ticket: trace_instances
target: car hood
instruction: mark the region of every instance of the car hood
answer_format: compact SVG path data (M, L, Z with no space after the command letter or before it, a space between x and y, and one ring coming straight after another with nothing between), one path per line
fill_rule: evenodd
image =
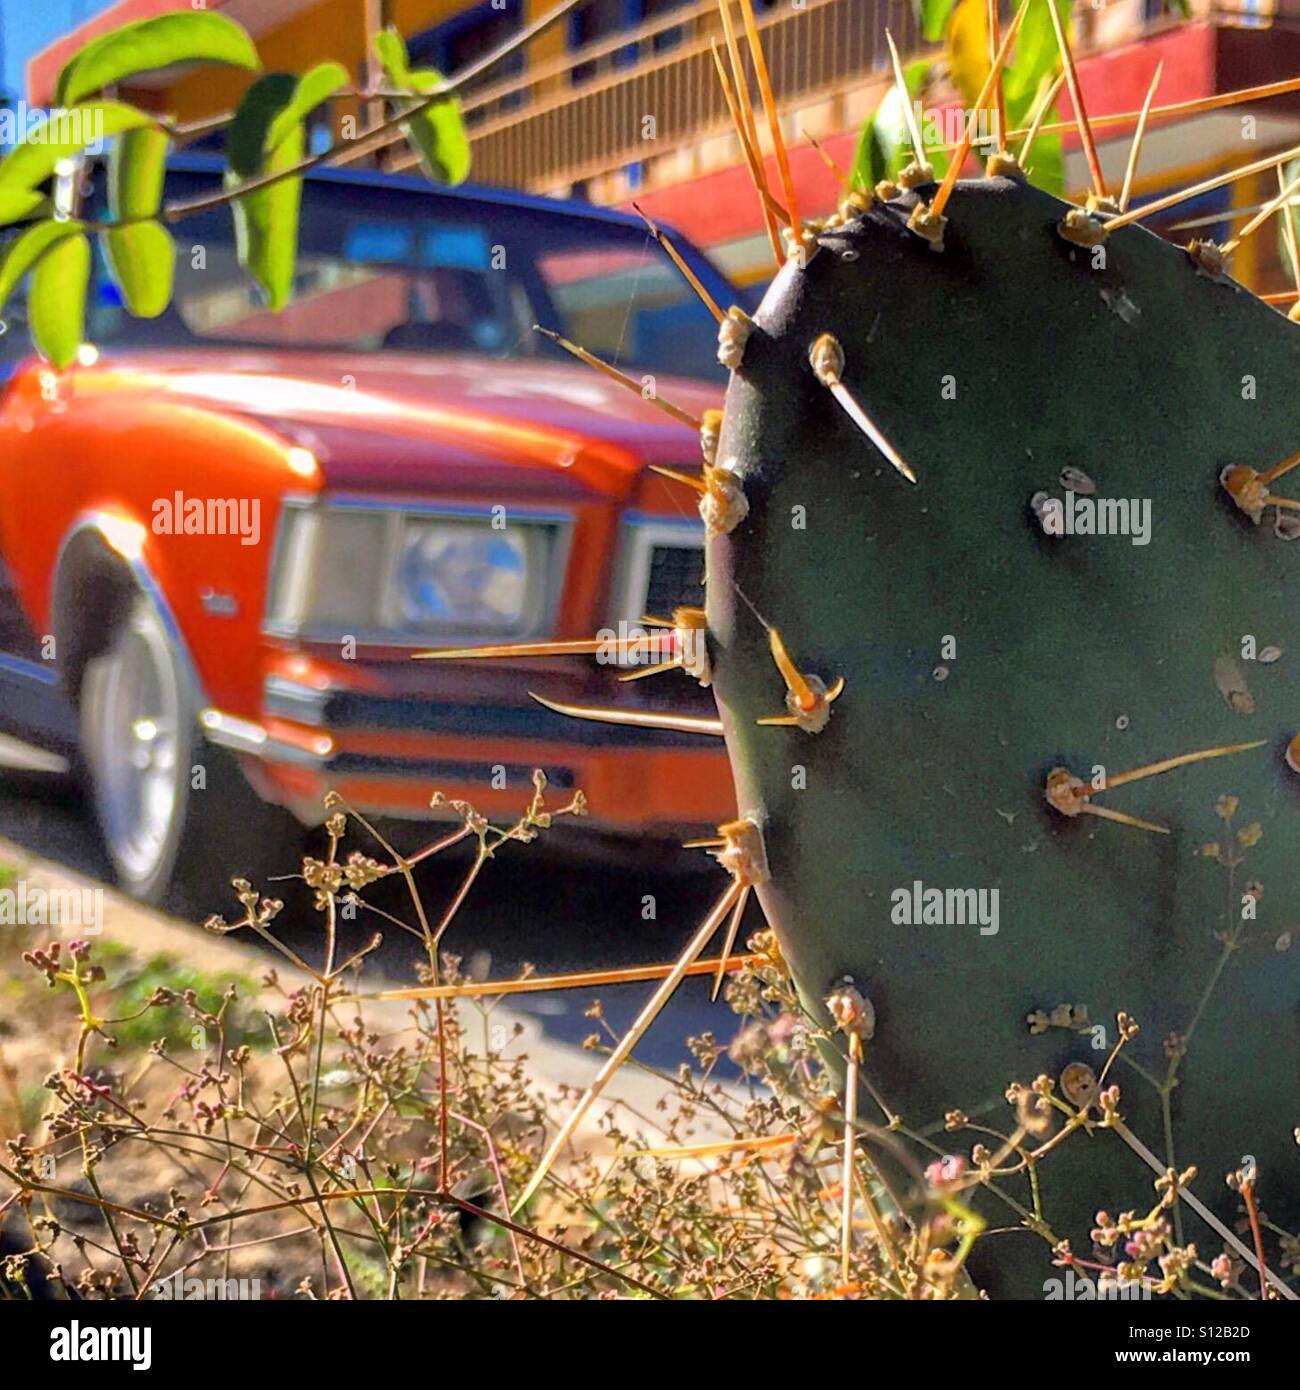
M699 462L699 443L695 433L634 392L584 366L435 354L377 353L363 355L206 349L106 356L94 370L107 385L168 395L197 407L253 419L314 452L330 487L403 488L427 481L429 469L462 471L483 481L503 468L533 470L540 486L555 487L557 471L573 486L614 494L626 493L647 465ZM642 378L667 400L696 416L721 402L723 386L677 377Z

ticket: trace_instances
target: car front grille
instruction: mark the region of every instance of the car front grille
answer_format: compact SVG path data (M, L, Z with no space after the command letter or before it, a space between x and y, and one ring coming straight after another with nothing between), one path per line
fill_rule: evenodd
M680 606L702 607L704 603L704 552L700 545L677 545L657 544L651 547L649 573L643 610L645 614L663 618L671 617L674 609Z

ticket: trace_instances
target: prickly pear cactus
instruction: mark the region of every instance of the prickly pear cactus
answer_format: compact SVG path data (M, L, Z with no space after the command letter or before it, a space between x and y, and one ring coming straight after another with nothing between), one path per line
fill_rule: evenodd
M1090 1256L1095 1213L1148 1206L1157 1168L1198 1169L1189 1191L1249 1244L1229 1172L1258 1173L1259 1199L1280 1226L1300 1215L1300 745L1300 544L1262 474L1300 448L1300 329L1206 263L1132 225L1092 249L1060 234L1067 206L1016 178L958 183L940 247L907 228L915 193L831 220L802 264L786 264L750 325L723 326L723 357L733 366L710 495L735 502L708 542L708 655L742 811L762 829L768 876L756 889L809 1009L829 1024L824 999L848 975L875 1011L862 1071L908 1132L924 1134L937 1151L967 1156L984 1135L943 1121L954 1110L1006 1134L1016 1123L1005 1090L1045 1075L1070 1108L1121 1116L1119 1126L1079 1129L1041 1161L1041 1233L980 1241L969 1267L989 1291L1042 1297L1055 1238ZM970 1195L994 1225L1017 1225L1035 1206L1024 1171ZM1182 1233L1208 1262L1225 1247L1221 1233L1180 1202ZM864 434L854 403L916 474L914 486ZM1108 1068L1121 1010L1142 1027ZM781 643L806 683L789 688L772 656ZM1114 530L1128 499L1129 534L1088 534L1087 514ZM948 890L983 890L984 918L965 894L966 922ZM864 1096L863 1119L887 1120Z

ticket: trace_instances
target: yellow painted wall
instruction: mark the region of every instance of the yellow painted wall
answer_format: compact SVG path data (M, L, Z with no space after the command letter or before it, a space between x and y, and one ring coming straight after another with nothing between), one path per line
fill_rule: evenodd
M548 63L564 54L567 47L567 24L562 20L530 46L531 61L537 63ZM524 0L524 25L533 23L553 6L553 0Z
M320 4L294 17L281 27L258 36L255 41L265 70L301 71L322 60L335 59L354 72L362 46L363 7L347 0L325 0ZM182 120L193 120L233 109L252 80L249 75L238 70L209 67L182 79L169 89L164 103Z
M425 30L459 12L473 8L473 4L460 0L387 0L388 22L407 35Z
M369 45L366 27L369 5L363 0L324 0L319 4L255 39L265 70L299 72L328 59L340 62L359 80ZM178 82L164 94L154 92L148 106L173 112L180 120L195 120L235 108L251 80L249 75L236 70L209 67ZM463 0L384 0L374 7L404 35L416 34L471 6ZM356 113L357 102L344 99L337 104L339 116ZM543 8L547 0L527 0L530 19L534 7ZM557 36L562 47L562 28Z

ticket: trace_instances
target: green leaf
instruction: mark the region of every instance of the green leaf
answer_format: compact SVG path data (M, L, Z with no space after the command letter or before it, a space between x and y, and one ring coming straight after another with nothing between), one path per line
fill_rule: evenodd
M293 127L348 83L349 79L346 69L339 63L330 61L318 64L300 77L290 100L274 119L266 136L265 147L268 151L276 148L290 133Z
M123 133L115 140L109 163L108 203L112 220L119 221L153 217L158 211L161 203L165 172L165 162L170 143L167 133L153 126Z
M850 172L850 183L852 187L870 192L885 175L886 158L876 131L874 112L867 120L860 131Z
M48 220L27 229L9 243L0 262L0 312L2 312L11 294L21 280L51 248L66 239L81 232L82 224L74 220Z
M1062 135L1040 133L1036 137L1028 159L1027 177L1031 184L1059 197L1065 196L1065 171ZM1057 68L1054 61L1044 63L1037 88L1017 94L1014 103L1008 98L1008 120L1013 128L1026 126L1037 103L1055 80ZM1054 124L1060 120L1059 112L1054 105L1044 116L1042 124Z
M304 120L308 115L349 81L346 70L339 63L327 62L314 67L300 77L278 72L265 75L250 87L236 113L227 135L229 166L245 178L251 178L264 169L265 160Z
M958 0L912 0L921 26L922 34L927 41L936 42L942 39L948 18Z
M226 17L206 10L190 10L167 14L121 26L91 41L69 60L61 71L56 85L55 104L69 107L91 94L133 75L179 63L206 62L257 70L260 65L255 47L243 27Z
M279 113L287 108L293 100L298 84L297 78L290 73L269 73L256 81L247 91L236 112L227 134L227 153L230 169L244 179L249 179L264 171L268 151L267 136Z
M912 161L913 153L902 101L897 86L893 84L864 126L859 139L852 170L852 183L869 191L882 179L893 177ZM917 60L905 66L904 75L910 100L915 101L925 87L933 65L927 60ZM947 154L943 144L926 144L926 157L935 169L936 177L942 177L947 167ZM923 123L921 130L923 142L931 132Z
M103 233L103 246L109 271L131 314L141 318L155 318L165 310L172 297L176 254L174 242L165 228L155 220L110 229Z
M462 183L469 175L471 163L471 147L464 128L460 105L453 99L435 105L408 121L402 123L403 132L419 157L425 173L433 181L451 185ZM430 93L438 91L446 82L440 74L430 71L418 71L410 74L410 83L417 92Z
M1038 134L1030 152L1027 176L1030 184L1062 198L1065 193L1065 175L1062 137L1058 134ZM1045 124L1059 120L1059 113L1055 107L1046 115Z
M89 239L79 231L62 238L41 256L34 268L28 300L28 313L30 329L36 347L56 368L63 369L73 361L84 339L85 306L91 266L91 249Z
M472 150L465 132L459 103L450 99L434 105L402 124L402 131L420 161L426 175L433 181L453 185L461 183L469 176ZM432 94L445 85L446 79L433 69L411 71L404 41L396 31L388 30L376 35L376 50L389 81L395 86L423 94Z
M0 165L0 190L32 190L52 176L59 164L80 154L86 146L129 131L158 125L155 117L128 105L116 102L101 102L82 105L60 113L31 134L35 137L17 145Z
M297 250L302 184L301 177L287 177L276 183L243 196L232 205L239 261L262 286L272 309L281 309L290 300ZM305 141L303 128L300 122L266 158L262 173L272 174L292 167L302 160ZM233 168L226 173L226 187L234 187L245 180Z
M0 227L26 219L41 210L46 200L39 192L20 189L0 189Z
M394 29L387 29L377 34L374 41L377 54L385 73L393 85L404 88L409 85L408 80L410 72L408 52L402 35Z
M348 82L346 70L336 63L321 63L299 78L283 73L266 74L248 90L229 130L227 189L262 175L288 170L302 160L305 148L304 117ZM273 185L250 193L233 204L238 259L262 286L272 309L281 309L290 299L297 252L301 196L301 177L288 177Z
M1003 85L1010 127L1014 129L1023 125L1044 77L1052 78L1060 66L1060 55L1048 5L1040 1L1029 7L1018 33L1013 56L1005 68ZM1070 34L1071 18L1070 0L1054 0L1066 34Z
M269 73L251 86L236 113L228 133L227 145L230 167L246 179L264 170L266 158L301 124L309 113L349 82L346 70L338 63L328 62L315 66L300 78L288 73Z

